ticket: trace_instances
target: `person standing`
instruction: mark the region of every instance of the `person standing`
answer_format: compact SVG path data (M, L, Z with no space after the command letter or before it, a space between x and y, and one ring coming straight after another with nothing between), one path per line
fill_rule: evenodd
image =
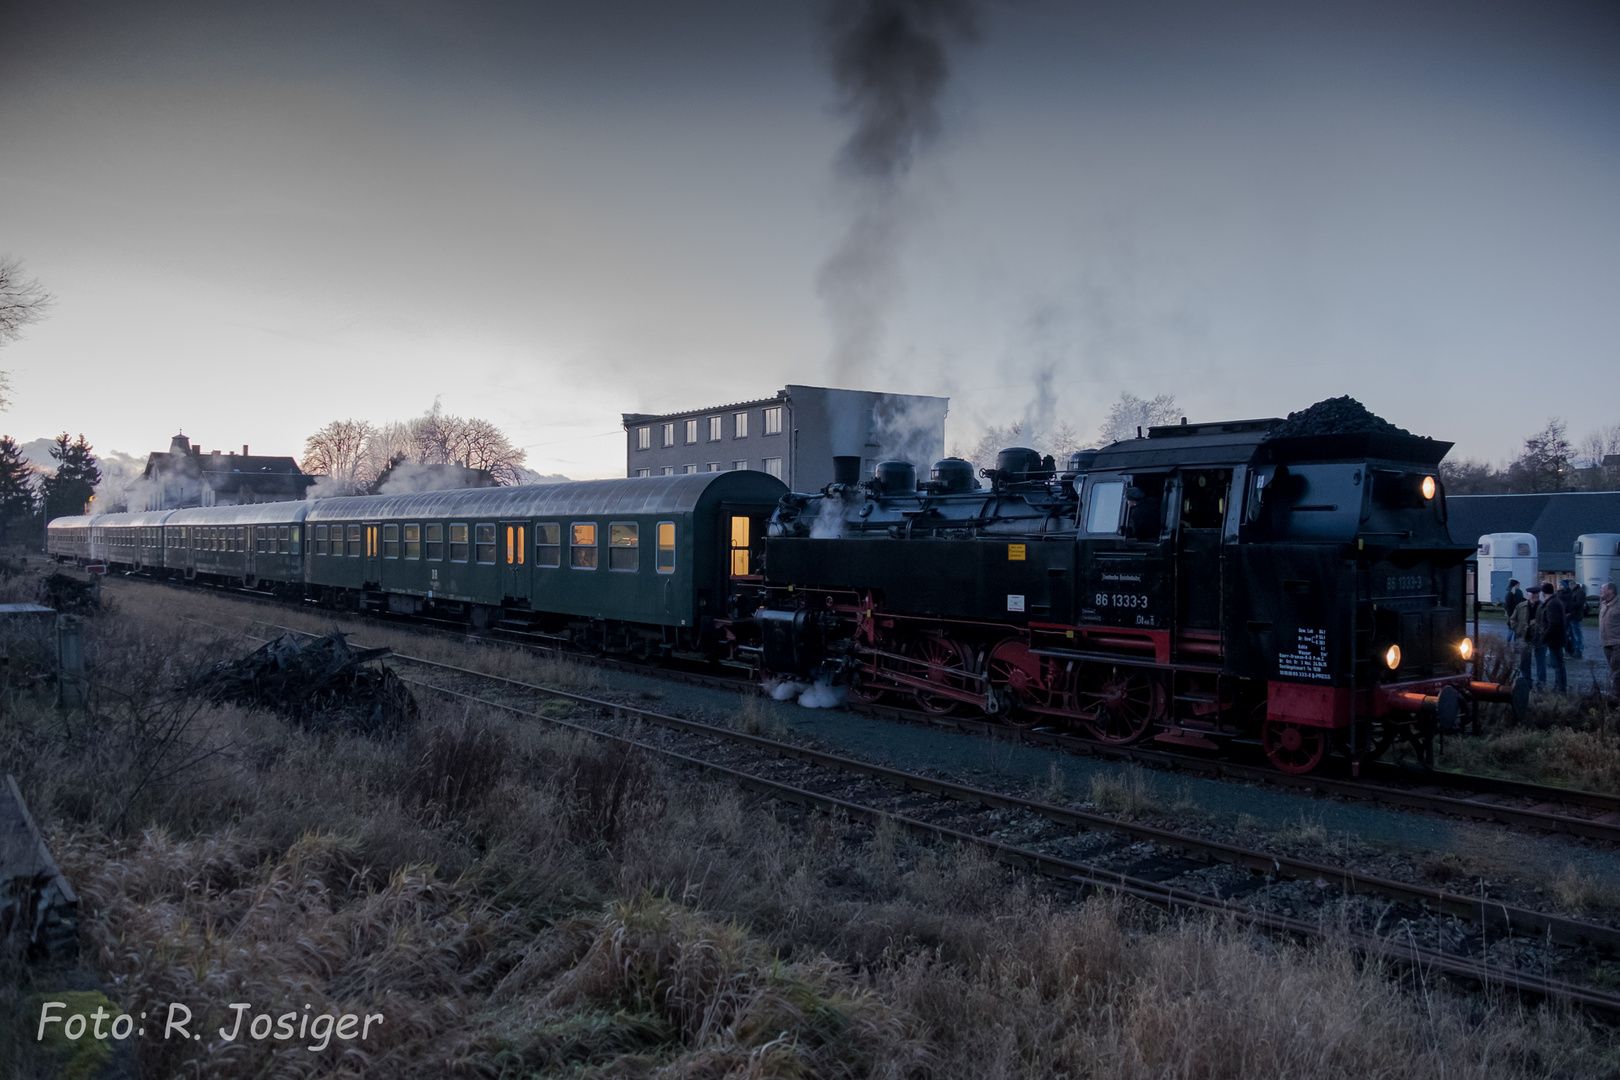
M1614 583L1606 582L1600 591L1599 636L1608 664L1611 680L1611 690L1620 697L1620 595Z
M1582 625L1586 612L1587 592L1584 586L1578 581L1573 581L1571 585L1567 601L1568 607L1567 631L1571 655L1578 659L1583 658L1584 648L1584 633Z
M1543 653L1548 655L1555 673L1555 692L1562 694L1567 692L1567 676L1563 653L1566 637L1566 610L1550 582L1541 586L1542 598L1539 610L1536 614L1539 641ZM1545 687L1544 674L1541 686Z
M1531 639L1534 625L1533 614L1535 605L1521 596L1519 603L1515 605L1509 620L1509 642L1516 643L1517 661L1515 666L1520 678L1531 680L1531 661L1535 649ZM1543 682L1545 677L1544 662L1543 663Z
M1522 633L1515 631L1513 617L1516 610L1525 600L1524 594L1517 579L1510 579L1503 601L1504 612L1509 626L1508 641L1523 640Z

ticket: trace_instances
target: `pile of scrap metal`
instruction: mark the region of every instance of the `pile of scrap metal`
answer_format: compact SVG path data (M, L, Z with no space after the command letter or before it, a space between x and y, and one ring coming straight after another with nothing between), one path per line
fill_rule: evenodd
M403 680L384 666L368 667L368 662L390 654L390 648L359 650L351 648L341 633L302 642L291 634L275 639L246 657L220 664L204 675L194 689L205 698L273 711L311 730L335 730L371 736L387 736L407 731L418 715L418 705Z
M78 902L75 892L57 868L13 778L8 775L0 792L0 937L8 954L35 960L71 960L78 951Z

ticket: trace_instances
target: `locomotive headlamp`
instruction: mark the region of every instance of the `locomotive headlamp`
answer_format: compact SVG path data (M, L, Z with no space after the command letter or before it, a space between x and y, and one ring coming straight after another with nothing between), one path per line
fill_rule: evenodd
M1401 659L1401 651L1398 644L1390 644L1383 654L1383 661L1391 671L1399 667Z
M1422 495L1425 500L1431 500L1435 497L1436 491L1436 482L1434 476L1424 476L1421 482L1420 487Z
M1460 655L1463 660L1470 660L1474 652L1474 644L1470 638L1464 637L1458 645Z

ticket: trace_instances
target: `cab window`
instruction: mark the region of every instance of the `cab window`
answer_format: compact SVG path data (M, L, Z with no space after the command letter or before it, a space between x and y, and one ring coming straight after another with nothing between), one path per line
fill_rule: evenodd
M1124 481L1109 481L1093 484L1088 492L1087 526L1087 533L1116 533L1119 529L1124 491Z

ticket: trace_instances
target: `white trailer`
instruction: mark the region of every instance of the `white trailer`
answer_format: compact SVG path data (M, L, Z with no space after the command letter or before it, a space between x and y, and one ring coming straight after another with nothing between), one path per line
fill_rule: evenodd
M1587 590L1589 606L1597 603L1603 584L1611 582L1620 587L1620 533L1581 534L1577 539L1574 546L1576 578Z
M1479 600L1500 605L1505 598L1510 580L1517 580L1527 592L1539 584L1539 554L1535 535L1527 533L1497 533L1481 536L1478 542Z

